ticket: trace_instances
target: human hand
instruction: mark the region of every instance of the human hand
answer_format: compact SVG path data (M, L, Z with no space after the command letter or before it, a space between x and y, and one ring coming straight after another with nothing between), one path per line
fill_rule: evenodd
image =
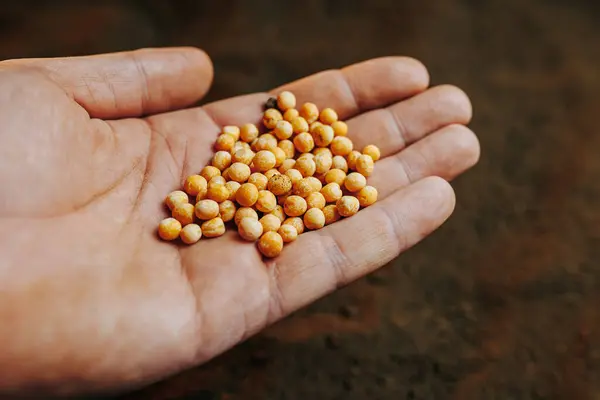
M265 263L252 243L242 243L234 232L184 248L157 240L156 225L166 215L162 202L167 193L180 187L185 177L199 171L212 155L212 144L222 126L259 121L267 93L238 97L184 110L205 94L212 80L212 65L205 54L195 49L148 50L80 58L17 60L0 62L0 182L0 381L0 392L62 393L105 392L131 389L207 361L287 314L386 264L442 224L454 209L454 195L448 181L475 164L479 156L478 140L465 125L471 119L471 106L465 94L451 85L428 89L428 73L419 62L406 58L385 58L364 62L336 71L327 71L278 88L293 91L299 99L334 108L350 126L350 136L358 148L373 142L381 148L383 157L369 181L380 191L379 202L352 217L301 236L278 257Z

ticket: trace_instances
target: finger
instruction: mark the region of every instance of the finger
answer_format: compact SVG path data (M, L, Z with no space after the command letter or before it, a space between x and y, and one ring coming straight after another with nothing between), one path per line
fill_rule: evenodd
M286 315L312 302L326 294L355 280L386 264L402 252L415 244L441 225L452 213L455 202L454 193L450 185L440 178L432 177L420 181L361 211L357 215L335 223L322 230L301 235L295 244L288 245L279 258L268 265L272 279L271 294L274 309L271 314L275 320Z
M476 135L468 128L462 125L449 125L435 132L392 156L383 159L377 162L372 176L368 178L368 183L378 189L380 200L386 197L400 188L407 186L426 177L437 176L450 181L476 164L480 155L480 146Z
M381 150L383 157L394 154L411 144L442 127L452 124L466 124L470 122L472 115L472 108L468 96L459 88L449 85L442 85L430 89L411 98L388 107L368 112L348 121L349 131L349 136L353 141L356 149L360 150L368 144L376 144Z
M257 122L266 99L284 90L292 91L296 95L298 104L309 101L315 103L319 108L330 107L335 109L341 119L347 119L360 113L396 102L421 92L426 89L429 83L429 75L423 64L414 59L406 57L389 57L370 60L348 66L339 70L324 71L279 87L266 94L249 95L216 102L205 106L206 111L221 125ZM236 115L232 117L231 110L237 110Z
M64 88L92 117L110 119L142 116L177 109L191 105L204 96L210 87L213 76L212 64L209 58L203 51L193 48L168 48L166 49L147 49L125 52L79 57L44 59L26 59L9 61L13 64L24 64L36 66L46 71L50 77Z

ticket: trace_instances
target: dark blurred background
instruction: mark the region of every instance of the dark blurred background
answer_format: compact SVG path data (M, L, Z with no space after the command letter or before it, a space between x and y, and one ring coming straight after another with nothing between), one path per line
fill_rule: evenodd
M430 68L433 84L452 83L462 87L471 97L474 107L473 130L480 136L483 157L477 167L453 183L459 199L455 215L442 229L384 269L303 310L203 367L192 370L123 398L139 399L600 399L600 234L600 134L596 118L600 113L600 2L593 0L447 0L425 1L377 0L333 0L105 1L5 1L0 10L0 58L81 55L151 46L192 45L205 49L215 61L216 79L208 100L267 89L314 72L378 56L407 55L419 58Z

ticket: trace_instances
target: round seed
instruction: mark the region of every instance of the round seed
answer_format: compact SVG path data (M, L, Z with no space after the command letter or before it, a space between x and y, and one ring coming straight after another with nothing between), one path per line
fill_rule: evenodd
M279 109L284 112L290 109L293 109L296 105L296 98L294 94L288 91L282 91L277 98L277 104Z
M280 140L284 140L290 138L293 134L294 132L293 127L291 123L285 120L280 120L277 124L274 130L274 133L276 137Z
M164 240L169 241L176 239L179 235L182 228L181 223L177 219L173 218L165 218L159 223L158 232L160 238Z
M298 134L294 137L293 142L296 150L302 153L309 152L313 149L315 144L312 135L306 132Z
M292 188L292 180L287 175L278 174L270 178L268 184L268 190L272 192L274 195L279 196L289 193Z
M318 108L315 104L307 102L307 103L303 104L299 111L301 117L303 117L309 124L315 122L319 117L319 112Z
M320 116L320 121L324 124L330 125L337 121L338 120L338 116L336 112L332 109L330 108L326 108L321 111Z
M314 160L316 168L315 171L316 174L324 174L329 171L332 166L333 162L332 158L329 154L325 153L321 153L321 154L316 155Z
M203 178L204 177L207 182L211 180L213 177L221 175L221 171L217 168L211 165L203 168L200 174Z
M246 218L242 218L238 224L238 233L242 239L253 242L257 240L262 236L263 232L263 227L261 223L257 219L245 217Z
M309 128L309 125L307 121L302 117L297 117L292 120L291 123L294 133L297 134L308 132Z
M266 110L263 117L263 123L266 128L271 130L274 129L277 123L278 122L283 119L283 117L280 111L276 109L272 108L267 110Z
M276 216L272 214L265 214L259 221L261 224L263 228L263 232L267 232L272 231L276 232L279 228L281 225L281 220Z
M241 184L235 181L228 181L225 185L227 188L230 194L228 200L234 201L235 200L237 191L241 185Z
M245 164L240 162L235 162L237 163L233 163L229 169L229 179L237 182L240 183L246 182L251 174L251 171L249 166Z
M191 245L198 242L202 236L202 231L200 226L196 224L187 224L180 232L180 237L183 243Z
M353 172L348 174L344 182L344 186L351 192L356 192L360 190L366 186L366 178L361 174L357 172Z
M334 182L341 186L342 185L343 185L347 175L346 174L345 172L339 169L331 169L326 173L325 177L325 181L328 183L332 183Z
M331 124L332 129L333 128L335 136L347 136L348 132L348 127L346 123L342 121L337 121Z
M275 216L282 222L286 219L286 216L282 206L281 205L277 205L275 209L270 213Z
M331 168L333 169L337 169L341 170L345 173L349 172L348 171L348 164L346 160L343 156L334 156L332 160L332 164Z
M282 149L285 153L287 159L293 159L295 154L295 147L292 141L288 140L283 140L278 143L278 147Z
M352 196L344 196L338 200L336 204L338 212L341 216L345 217L349 217L355 215L358 211L360 206L359 201L356 197Z
M278 170L279 170L279 172L283 174L290 169L294 168L296 161L297 160L291 159L287 159L285 160L284 160Z
M303 178L303 177L302 173L298 170L294 168L293 168L286 171L285 174L287 176L291 179L292 183L293 184L294 184Z
M256 186L251 183L245 183L241 185L236 194L236 200L241 206L246 207L250 207L254 205L258 199L259 191Z
M323 211L325 218L325 225L328 225L341 219L341 217L337 209L337 205L333 204L329 205L327 205L323 210Z
M265 150L261 150L254 156L253 162L255 169L260 172L264 172L275 167L276 162L276 158L274 154L270 151Z
M324 147L330 145L334 138L334 133L333 128L327 125L318 125L312 132L312 136L316 145L320 147Z
M170 193L169 193L165 199L165 203L170 210L174 209L176 205L189 202L189 200L188 196L185 192L178 190Z
M293 225L283 225L279 228L278 232L282 238L282 239L284 243L288 243L292 242L296 240L298 236L298 233L296 229Z
M257 200L255 204L256 209L261 212L265 213L269 213L274 210L277 205L277 200L274 194L267 190L259 191Z
M356 170L356 163L359 158L360 158L361 154L360 152L356 151L352 151L351 153L347 155L347 163L349 170Z
M369 155L361 155L358 159L356 163L356 171L366 177L371 176L374 170L374 162L371 156Z
M322 209L324 208L326 204L326 200L323 194L322 194L318 192L311 192L306 198L307 206L309 209L314 208Z
M301 157L296 161L295 168L297 170L305 177L312 176L316 171L316 164L314 160L308 157Z
M322 188L321 193L324 197L327 203L337 202L343 195L343 192L339 184L334 182L328 184Z
M240 128L236 126L224 126L222 130L222 134L228 134L232 136L235 140L235 141L239 140L240 136Z
M287 158L285 151L278 147L276 147L270 151L275 155L276 161L275 167L277 168L281 166L282 164Z
M258 128L253 124L249 123L244 125L240 128L240 138L243 142L250 143L253 141L258 138L259 133Z
M325 225L325 218L324 214L322 210L317 208L312 208L305 212L303 219L304 224L307 229L313 230L322 229Z
M298 234L299 235L303 233L305 228L304 229L304 224L302 218L298 217L288 217L282 224L282 226L289 225L293 226L296 230Z
M286 110L283 115L283 119L289 122L290 122L296 118L299 117L299 112L295 108L291 108L291 109Z
M373 145L368 145L363 149L363 153L364 155L368 155L374 160L372 161L377 161L380 159L381 155L380 149L377 146Z
M204 220L209 220L218 216L219 212L219 205L215 200L206 199L198 202L195 206L195 214L199 219Z
M214 154L211 164L215 167L222 171L231 165L232 157L230 153L226 151L219 151Z
M234 145L235 145L236 139L233 135L229 134L223 134L219 135L215 143L214 147L216 151L226 151L230 152Z
M378 197L378 193L377 189L371 186L366 186L361 189L358 193L356 197L358 198L360 206L364 207L368 207L376 202Z
M305 199L296 195L292 195L287 197L284 204L284 210L286 214L291 217L295 217L303 215L307 209L307 205Z
M258 242L258 248L261 253L266 257L271 258L277 257L281 252L283 248L283 240L280 235L276 232L265 232Z
M225 184L218 184L220 185L209 186L207 193L207 198L216 201L218 204L230 198L230 193Z
M313 186L308 178L304 178L296 182L293 186L293 191L294 195L301 196L299 197L305 198L311 193L315 191Z
M201 228L204 236L208 238L212 238L222 236L225 232L226 229L223 220L219 217L211 219L202 223Z
M232 162L235 163L242 163L248 165L250 165L255 155L255 154L252 150L244 148L243 148L239 150L238 150L233 154L232 158Z
M256 173L252 173L248 179L248 183L255 185L258 190L263 190L267 188L268 180L268 179L265 175L261 173L255 172Z
M278 170L274 168L269 170L264 173L265 176L268 180L272 178L273 176L278 175L280 174Z
M196 196L202 192L206 192L207 188L207 180L200 175L190 175L185 181L183 187L186 193L187 193L191 196Z
M234 217L234 221L238 226L243 218L252 218L258 221L258 215L256 211L252 208L248 207L240 207L236 212Z
M180 203L173 209L172 213L172 217L176 219L184 226L193 223L194 219L194 215L195 209L194 205L187 203Z
M226 200L219 204L219 216L224 222L228 222L234 219L234 218L236 211L236 206L234 202L230 200Z
M331 150L334 155L346 156L346 155L350 154L353 149L353 145L352 141L348 138L344 136L336 136L332 141L330 147Z

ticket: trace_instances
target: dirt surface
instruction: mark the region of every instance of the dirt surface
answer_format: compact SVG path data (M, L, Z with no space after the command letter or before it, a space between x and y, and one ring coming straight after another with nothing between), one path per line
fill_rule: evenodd
M433 84L454 83L468 92L474 105L473 128L482 142L482 159L477 167L453 183L458 197L457 212L443 228L382 270L301 311L204 366L122 398L127 399L575 399L600 399L600 267L596 263L600 256L600 133L596 119L600 110L600 3L595 1L522 0L402 1L395 0L263 1L104 1L94 5L58 0L51 7L40 1L11 2L0 11L0 57L76 55L152 46L189 44L205 48L215 61L216 81L209 100L270 88L314 72L377 56L408 55L421 59L430 69Z

